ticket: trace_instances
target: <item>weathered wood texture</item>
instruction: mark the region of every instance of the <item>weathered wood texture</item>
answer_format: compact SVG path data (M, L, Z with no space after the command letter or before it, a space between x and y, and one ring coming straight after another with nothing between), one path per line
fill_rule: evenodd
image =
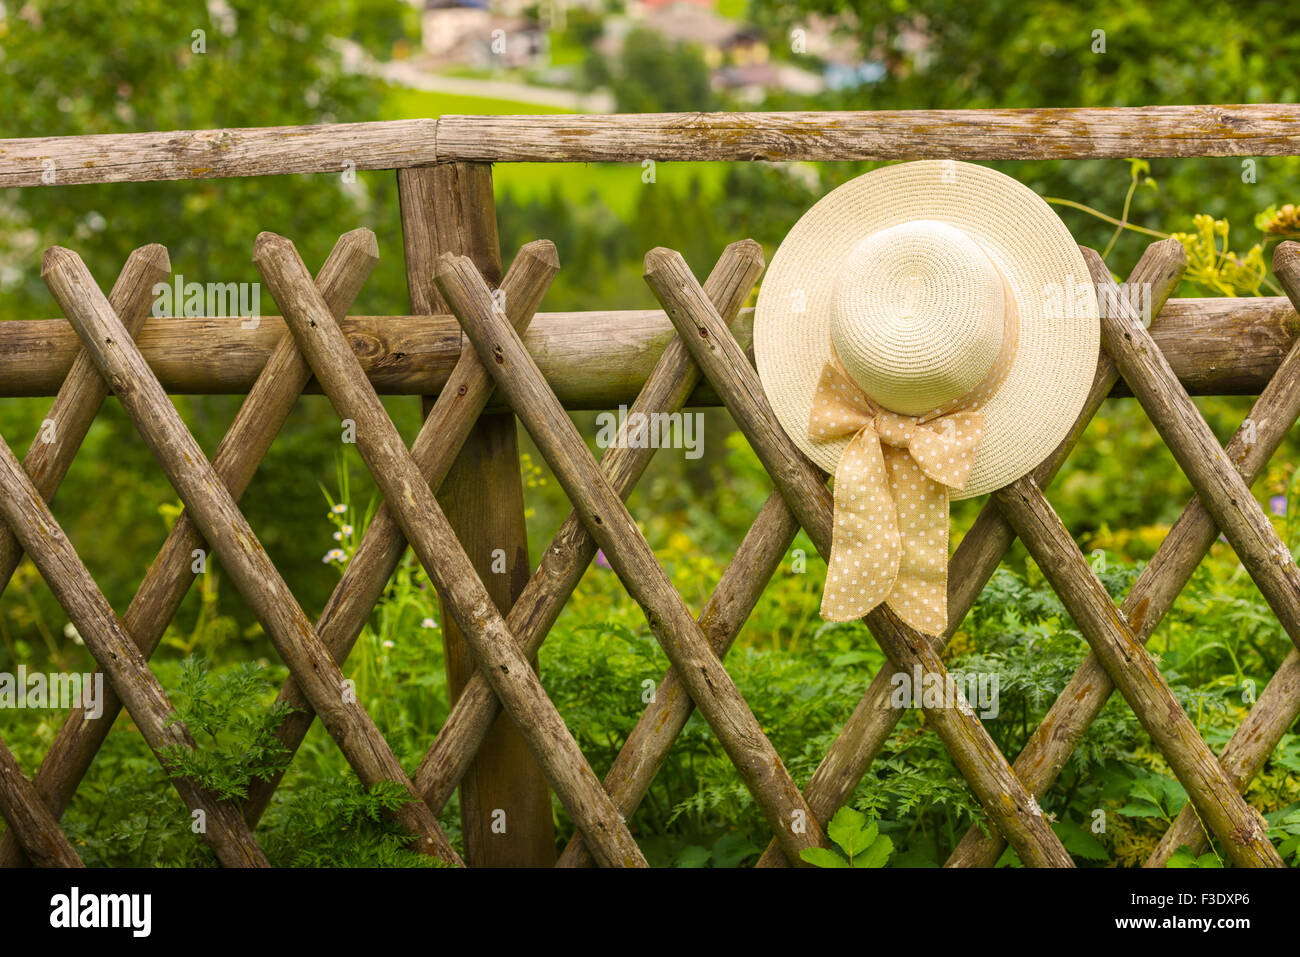
M525 652L535 655L594 556L598 547L575 510L564 521L506 620ZM442 809L500 706L483 675L476 675L465 688L413 778L435 813ZM699 379L698 370L680 342L672 342L667 349L633 405L617 439L601 460L601 468L618 494L626 498L643 473L655 450L632 445L626 439L633 413L676 412ZM724 317L733 318L762 269L762 250L751 240L728 245L706 282L705 289ZM624 817L630 819L636 803L628 804L607 776L605 785ZM739 569L740 582L753 582L744 570L744 545L731 565ZM481 376L491 381L471 348L461 362L473 361ZM569 843L590 857L579 835ZM440 396L439 407L457 389ZM745 615L734 625L738 631ZM507 317L512 319L507 297ZM730 609L734 603L720 599ZM431 473L421 464L427 478Z
M1031 481L1019 481L995 493L995 499L1080 628L1091 647L1184 788L1200 816L1217 835L1226 856L1239 867L1285 867L1267 835L1267 826L1260 815L1244 800L1168 686L1155 661L1135 637L1081 551L1036 485ZM1102 318L1117 324L1123 320Z
M1300 318L1284 296L1243 299L1171 299L1157 315L1150 332L1185 388L1193 395L1259 394L1300 332ZM627 310L573 313L538 313L523 340L567 409L602 409L632 402L675 332L661 310ZM244 329L242 319L148 317L137 338L142 351L169 394L242 394L249 390L286 331L279 316L264 316L256 329ZM365 371L380 394L434 395L440 392L465 347L453 315L351 316L342 325ZM62 319L0 321L0 396L53 395L64 380L80 347L74 330ZM753 309L744 309L734 327L736 338L746 350L751 342ZM703 382L690 401L691 405L719 405L711 387ZM1113 395L1131 394L1122 381L1116 384ZM319 385L312 380L305 391L319 394ZM488 408L503 408L498 398Z
M644 611L649 625L791 860L797 864L801 849L825 844L824 837L772 745L661 566L620 497L610 485L512 326L494 308L490 292L467 258L443 256L436 277L440 289L502 392L510 401L591 533L632 597Z
M1291 649L1242 723L1221 751L1219 761L1242 792L1272 753L1282 737L1300 715L1300 650ZM1227 458L1239 469L1248 485L1252 483L1300 413L1300 347L1294 347L1277 374L1248 416L1251 428L1242 427L1226 449ZM1199 856L1209 843L1193 808L1185 805L1146 863L1149 867L1164 867L1173 851L1187 845ZM1300 303L1300 244L1284 241L1275 251L1272 270L1293 303ZM1206 516L1206 548L1217 529Z
M678 254L659 247L646 255L645 277L706 376L719 392L795 516L824 558L830 555L833 503L823 475L801 453L777 423L756 373ZM1072 860L1051 829L1036 801L1026 792L968 704L964 707L927 709L926 715L992 820L1030 866L1073 866ZM898 669L936 676L942 688L950 687L950 679L930 639L905 626L886 606L880 606L865 618L883 651Z
M512 413L480 416L437 492L440 505L498 610L506 615L528 579L529 559L516 421ZM494 288L501 284L502 272L491 170L484 164L447 163L432 167L397 171L407 279L412 312L431 313L446 311L432 279L438 255L445 252L467 255ZM509 715L500 715L462 780L460 806L466 858L471 866L553 866L555 859L554 825L549 788L543 774ZM443 606L441 620L450 698L454 704L477 667L452 615ZM421 399L426 415L434 408L436 395Z
M340 416L356 421L357 445L386 501L445 603L455 618L478 663L520 729L562 801L606 866L646 866L642 854L578 747L483 586L428 485L363 372L290 241L266 232L258 237L255 259L266 283L285 312L298 345L322 383ZM417 804L426 814L431 812L422 801Z
M0 812L8 826L6 834L12 834L21 845L31 862L37 867L85 867L78 854L2 739L0 739Z
M244 402L213 457L212 466L236 500L243 493L311 372L287 332ZM121 620L145 659L151 656L193 582L193 551L207 546L188 511L182 511ZM102 718L88 721L78 708L65 719L33 782L54 815L61 815L119 713L122 703L110 686L105 689ZM373 232L360 228L341 236L318 274L317 282L336 317L344 314L379 256ZM7 835L0 839L0 866L16 866L22 862L21 850ZM251 827L257 822L245 806L245 817Z
M1130 311L1123 318L1108 313L1101 318L1102 342L1205 506L1246 567L1272 610L1300 646L1300 568L1238 471L1228 461L1221 446L1138 317ZM1098 289L1113 285L1109 272L1095 251L1080 247Z
M556 533L506 622L527 653L536 653L595 554L598 545L574 510ZM616 493L626 498L656 451L627 442L627 431L635 415L679 411L700 375L681 342L671 341L631 408L619 435L601 460L601 468ZM742 544L700 621L715 649L734 638L768 580L761 570L769 562L778 563L796 529L791 528L782 546L780 529L762 515ZM414 778L432 809L440 810L499 705L482 676L475 676L452 710ZM763 253L757 242L745 241L728 245L704 284L706 292L723 317L734 317L763 268ZM668 730L678 718L683 725L694 707L674 677L664 679L655 695L655 702L685 701L685 709L657 710L652 706L637 727L653 727L660 751L646 750L641 768L661 762L677 732ZM624 818L631 819L640 797L617 785L621 772L617 761L603 783ZM579 834L574 836L565 852L568 862L594 861Z
M435 161L436 119L417 119L380 122L25 138L0 141L0 187L9 187L213 178L302 173L342 173L348 170L389 169L421 165ZM52 160L53 184L44 178Z
M78 344L75 355L42 427L42 438L32 443L23 459L23 468L47 502L52 500L104 399L110 392L90 357ZM166 247L152 244L132 251L109 296L109 301L133 336L140 330L153 298L152 287L171 273ZM4 591L23 555L17 540L9 530L0 528L0 594Z
M0 438L0 515L14 532L128 710L139 731L157 759L166 768L165 750L172 747L195 748L195 741L181 722L171 723L175 709L42 498L4 440ZM223 865L230 867L268 867L267 860L233 802L219 800L187 779L171 776L170 781L192 812L199 812L207 827L203 838Z
M207 178L415 167L442 162L591 162L737 160L807 161L942 158L975 160L1300 155L1300 109L1290 103L1087 108L578 115L457 116L385 122L13 139L0 141L0 187L40 186L52 160L55 185Z
M318 631L337 661L344 662L407 548L406 537L388 505L383 503L373 517L317 622ZM445 389L426 418L410 451L426 480L436 489L442 482L464 440L478 418L494 384L472 348L463 354ZM559 266L554 247L549 241L537 241L520 248L501 286L506 292L507 316L518 326L525 328ZM315 717L309 702L291 678L281 690L278 700L294 709L276 731L277 740L291 753L296 752ZM250 822L260 818L281 778L252 782L245 810ZM455 776L443 800L432 807L438 814L461 777ZM461 774L473 756L472 749L465 754ZM427 793L416 775L418 793ZM447 733L446 726L437 738L441 742Z
M394 781L414 793L408 777L368 714L346 687L342 674L238 508L235 501L195 441L77 254L54 246L46 252L43 274L54 296L74 324L101 371L110 384L228 574L264 628L274 647L304 688L315 709L364 784L372 785L382 780ZM417 839L414 849L456 863L461 861L433 816L421 801L411 801L393 814ZM144 664L131 642L133 654Z

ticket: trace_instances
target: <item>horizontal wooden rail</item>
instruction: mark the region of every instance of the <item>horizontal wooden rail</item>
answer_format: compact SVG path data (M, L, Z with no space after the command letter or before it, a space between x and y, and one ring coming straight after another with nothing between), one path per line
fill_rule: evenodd
M1086 108L810 112L458 116L365 123L26 138L0 141L0 187L153 181L406 168L453 161L512 162L743 161L875 161L930 158L977 160L1026 160L1091 158L1300 155L1300 105L1253 104Z
M1300 330L1300 319L1285 297L1258 298L1170 299L1153 323L1153 336L1190 395L1259 394L1277 369ZM538 313L524 341L567 409L602 409L633 402L675 331L659 309L576 313ZM141 351L170 394L244 394L251 388L286 330L280 317L263 317L255 329L236 318L150 318L139 336ZM453 316L352 316L342 325L372 383L380 394L434 395L440 392L463 350L460 330ZM66 320L0 321L0 397L55 395L81 345ZM748 349L752 332L752 310L743 310L734 327L738 341ZM703 384L694 394L691 405L719 405L711 389ZM1122 379L1112 395L1129 395ZM307 391L321 391L313 380Z

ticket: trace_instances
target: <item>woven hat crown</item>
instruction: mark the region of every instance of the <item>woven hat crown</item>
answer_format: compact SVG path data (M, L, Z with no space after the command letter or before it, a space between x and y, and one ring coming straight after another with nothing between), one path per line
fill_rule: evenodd
M935 220L914 220L871 233L849 251L840 267L831 300L830 330L833 346L846 372L871 399L884 408L901 414L922 415L968 393L982 381L997 359L1003 342L1006 288L999 270L975 238L955 226Z

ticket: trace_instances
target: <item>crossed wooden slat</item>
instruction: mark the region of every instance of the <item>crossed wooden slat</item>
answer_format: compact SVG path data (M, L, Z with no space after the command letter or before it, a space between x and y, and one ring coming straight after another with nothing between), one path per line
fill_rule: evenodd
M246 453L238 457L234 467L244 471L238 478L241 491L283 418L283 414L275 415L269 404L291 404L291 396L297 394L309 374L305 367L294 368L295 350L282 344L259 381L259 386L251 393L222 448L231 448L231 437L240 431L240 423L259 423L257 436L243 436L237 447ZM445 471L447 462L454 456L455 448L463 438L463 432L448 449L444 428L451 424L459 424L466 432L485 402L490 390L485 387L486 377L480 370L475 374L477 361L472 353L466 353L450 386L443 395L452 398L444 415L435 414L417 442L416 451L436 449L441 453L431 456L438 461L429 462L432 471ZM385 521L381 520L372 524L374 554L388 553L387 569L376 573L375 568L386 563L381 561L365 562L365 542L350 566L350 571L360 577L370 579L374 597L351 603L333 601L322 619L322 637L331 621L340 621L340 616L330 617L330 609L353 607L360 608L354 632L344 636L349 646L399 558L403 546L398 533L384 535ZM737 310L761 266L761 257L755 244L747 243L730 247L710 281L717 283L721 305L732 315ZM642 403L648 410L658 406L670 409L681 407L698 378L690 375L689 360L685 369L679 356L675 361L670 350L660 365L660 374L648 383L642 397ZM594 550L585 548L582 535L568 535L567 542L574 547L564 548L565 536L563 531L550 555L568 556L566 561L556 564L569 566L562 573L570 580L568 591L573 587ZM637 450L637 454L620 461L616 455L610 464L612 471L626 482L625 495L648 460ZM509 275L507 281L507 297L513 303L523 301L526 305L520 326L526 323L544 291L545 283L533 283L530 291L528 282L521 280L520 285L526 294L520 297L509 296ZM461 726L474 735L476 726L485 730L490 723L492 710L481 707L461 711L472 720L462 722ZM567 591L537 603L547 621L535 630L542 636L567 596ZM95 746L83 741L79 746L64 749L79 753L82 760L82 771L93 755ZM460 769L467 765L481 736L479 731L472 747L461 747ZM250 800L244 809L251 823L266 803ZM351 582L345 576L334 596L357 595L348 586ZM60 777L69 794L77 781L72 774L65 774ZM175 547L163 552L188 557L189 542L184 542L185 548ZM175 562L164 562L160 559L151 570L174 568ZM447 795L454 787L459 775L448 778ZM462 704L469 705L482 698L468 696ZM548 568L545 562L539 572L557 572L557 567ZM457 740L454 736L440 735L439 742ZM287 687L281 698L291 698L293 689ZM308 711L300 731L304 733L310 716ZM517 262L531 263L534 257L521 257ZM346 302L334 311L339 315L346 310ZM267 797L274 786L273 782L263 790ZM48 760L43 766L43 771L52 765ZM581 551L588 551L584 559L578 555ZM161 615L164 623L171 613ZM336 634L348 630L335 628ZM550 244L530 244L538 247ZM301 741L301 733L297 733L297 740ZM443 795L438 806L447 798ZM426 761L425 767L432 766Z
M1096 655L1087 658L1014 766L1036 796L1044 793L1113 688ZM898 720L898 712L886 706L889 673L882 671L864 697L810 783L806 793L819 812L829 815L847 798ZM1216 528L1195 499L1124 604L1143 640L1150 634L1213 540ZM997 510L1012 486L987 505L957 551L950 567L950 634L955 631L1015 534ZM1226 752L1239 788L1248 780L1295 717L1294 695L1300 663L1288 657ZM1300 359L1293 359L1277 375L1252 412L1251 421L1229 451L1253 480L1300 410L1293 384ZM1136 291L1149 284L1152 305L1157 312L1182 273L1182 251L1172 240L1150 247L1131 279L1130 287ZM1049 481L1118 377L1114 362L1103 353L1094 386L1078 422L1064 443L1022 484ZM1006 842L974 825L949 862L993 864ZM1189 805L1152 860L1157 863L1177 846L1175 832L1196 831L1195 812ZM1275 258L1275 272L1281 277L1295 276L1293 244L1283 244ZM1119 303L1127 322L1135 321L1128 296L1110 295L1102 303ZM1111 281L1093 255L1094 279L1101 285ZM1186 395L1171 376L1162 380L1162 390ZM1120 332L1118 344L1108 339L1108 347L1120 352L1126 340ZM1146 336L1147 354L1159 354ZM1125 372L1131 386L1138 371ZM1260 511L1249 494L1242 500ZM770 850L761 863L775 863Z
M53 496L108 390L89 356L83 352L76 357L46 419L54 425L52 440L33 443L23 461L23 468L46 500ZM0 774L0 801L4 802L5 817L15 824L0 838L0 864L20 864L24 858L19 835L34 848L34 859L48 863L69 862L59 830L49 830L50 813L48 796L41 793L40 782L28 782L6 749L5 771ZM110 300L132 332L139 328L149 307L152 285L169 274L170 267L165 248L155 244L136 249L128 258L110 294ZM23 555L22 546L8 527L0 527L0 594L7 586ZM32 806L33 792L43 799ZM70 858L80 861L74 851ZM58 832L54 838L42 836ZM51 839L59 846L50 848Z
M1226 853L1239 865L1281 865L1259 822L1194 729L1152 661L1117 615L1105 592L1031 480L997 493L999 506L1013 514L1020 533L1083 628L1085 636L1183 783L1202 817L1224 841ZM647 256L647 279L710 379L791 505L823 554L830 541L826 528L829 511L824 505L819 516L808 505L822 485L813 469L798 455L765 406L757 378L716 316L710 316L680 258L661 250ZM1274 557L1274 565L1261 571L1261 577L1272 575L1270 598L1276 608L1287 600L1286 576L1293 573L1294 563L1235 470L1217 468L1208 447L1219 448L1131 307L1122 296L1106 296L1120 306L1103 319L1104 340L1144 405L1169 404L1153 414L1170 446L1182 445L1184 468L1195 472L1203 488L1220 481L1233 495L1220 523L1236 523L1245 548ZM1098 256L1085 250L1098 286L1112 282ZM873 613L867 618L879 640L888 617ZM897 666L901 663L891 635L880 643ZM970 753L960 754L945 740L963 774ZM965 775L986 805L980 779ZM943 737L943 710L930 717Z
M325 722L361 778L369 785L384 779L411 784L368 716L345 690L341 674L239 512L228 490L185 428L121 322L76 255L56 248L46 252L44 278L81 336L89 354L121 400L203 532L257 614L280 653L309 688L314 705L329 716ZM4 480L6 521L41 570L155 751L168 744L193 745L182 725L167 725L171 708L135 644L106 603L50 515L42 499L15 461ZM189 805L206 812L207 839L223 864L266 863L240 813L228 801L214 805L186 780L173 779ZM395 814L418 839L417 848L456 863L458 858L425 805L414 799Z
M241 495L310 375L291 340L285 339L271 357L216 452L212 465L235 497ZM122 619L144 658L150 657L193 581L193 551L207 546L187 510L178 518ZM34 444L24 460L24 467L47 501L53 496L109 388L88 352L80 351L49 413L56 426L54 442ZM78 708L63 723L33 783L56 819L63 812L121 709L121 701L111 684L106 686L101 719L87 720ZM316 279L338 315L344 315L377 260L377 246L371 231L360 228L341 236ZM136 259L149 264L148 274L125 284L121 277L109 300L134 335L147 312L152 285L171 272L164 247L154 245L136 251L123 271L125 277ZM22 555L22 547L6 528L0 536L0 581L7 582ZM17 866L23 862L23 850L13 832L0 838L0 866ZM135 300L119 299L118 287L135 289Z
M518 257L523 306L515 308L512 266L503 313L468 260L443 257L437 283L483 358L466 351L437 407L408 453L336 324L365 277L355 278L344 302L329 301L329 262L316 287L288 242L268 234L258 238L258 264L280 304L302 354L287 335L243 407L244 431L264 422L246 454L233 456L229 475L189 462L202 479L219 477L239 494L313 369L341 414L359 422L358 443L388 500L349 568L360 590L345 588L346 573L313 635L282 641L292 675L326 650L342 661L410 538L475 650L482 666L415 776L414 788L435 812L447 801L500 707L498 694L521 728L580 829L560 863L642 863L623 821L638 805L697 697L780 840L786 857L823 840L818 828L856 783L899 715L872 699L879 675L810 785L805 804L719 662L802 523L824 554L829 545L830 506L823 476L784 437L722 315L729 320L762 266L751 243L728 247L705 292L676 254L656 249L647 257L647 278L679 331L633 408L672 410L680 408L700 377L693 357L748 435L777 485L697 622L692 620L622 504L652 453L647 449L612 448L601 469L587 451L515 331L523 331L554 273L541 245ZM996 494L953 558L954 572L966 561L975 573L951 576L954 629L1018 530L1079 623L1095 652L1079 668L1109 671L1193 797L1184 815L1197 830L1194 806L1238 864L1280 864L1239 791L1295 715L1300 655L1287 659L1224 754L1238 754L1231 779L1191 726L1142 646L1209 544L1164 572L1159 551L1129 597L1141 594L1137 627L1122 619L1040 492L1117 378L1104 356L1086 409L1074 431L1049 460L1028 478ZM527 665L599 544L642 607L674 664L601 788ZM428 483L436 486L491 391L490 372L542 449L576 506L508 620L501 621L433 500ZM1230 509L1213 509L1293 638L1298 576L1240 473L1223 464L1214 440L1123 296L1103 320L1107 346L1205 500L1227 495ZM123 400L200 523L240 516L221 481L204 486L180 462L197 447L76 257L58 256L50 286L82 333L93 361L125 392ZM928 714L989 816L1027 863L1070 865L1035 801L1055 776L1021 783L968 708L935 709ZM1248 482L1264 463L1300 408L1287 384L1300 364L1294 349L1252 412L1254 443L1234 441ZM47 758L35 782L26 782L0 743L0 810L30 809L48 766L47 789L66 801L97 746L82 738L55 765ZM866 620L896 667L918 666L946 680L934 641L905 627L883 608ZM41 862L72 863L46 803L10 831ZM1153 246L1131 278L1151 283L1161 305L1182 272L1169 244ZM1037 740L1072 748L1109 693L1108 686L1090 716L1076 701L1074 738L1036 734L1017 761L1017 771ZM1212 538L1215 522L1196 513L1197 499L1169 537ZM963 849L996 859L1002 844L975 827L953 857ZM280 698L337 703L318 688L303 692L290 678ZM165 547L151 573L187 563L189 551ZM267 782L243 809L255 823L277 782ZM99 594L88 574L58 571L82 595ZM0 489L21 489L25 477L16 463L0 472ZM309 709L283 737L295 748L313 717ZM407 814L428 845L436 842L421 811ZM245 822L219 817L219 836L229 841ZM76 408L87 426L102 398L82 399ZM90 360L77 378L89 391L101 380ZM18 509L10 522L25 545L32 536ZM1112 281L1095 254L1089 255L1095 282ZM40 522L43 488L24 498ZM142 659L130 663L130 676L152 678ZM1275 266L1280 278L1295 277L1293 260ZM250 604L280 593L271 580ZM64 469L82 435L61 448ZM286 376L278 388L267 374L274 366ZM165 698L146 714L168 714ZM44 574L51 558L32 552ZM283 407L283 416L267 418L268 407ZM241 543L216 543L220 555Z
M899 709L890 706L892 668L884 668L877 674L811 778L805 792L817 812L829 817L847 800L903 715ZM948 583L949 626L944 635L934 637L935 648L941 650L959 627L1015 538L1014 530L992 502L986 504L955 552L949 566ZM1175 239L1149 246L1129 277L1128 290L1149 290L1149 302L1153 316L1159 312L1181 278L1186 258L1181 246ZM1068 456L1119 377L1112 360L1104 352L1099 356L1097 372L1081 413L1066 437L1031 474L1039 484L1048 485ZM777 866L782 862L769 846L758 866ZM1047 789L1037 789L1021 767L1016 773L1037 797Z
M1198 490L1124 600L1119 614L1140 642L1147 641L1219 533L1215 517L1202 501L1209 499L1202 476L1192 481ZM1015 767L1039 795L1047 789L1109 697L1113 685L1095 657L1090 655L1080 666L1016 760ZM1294 345L1226 449L1212 453L1217 468L1233 469L1248 490L1300 413L1300 348ZM1300 654L1292 649L1219 759L1239 791L1243 789L1300 711ZM1205 840L1194 803L1185 807L1147 863L1161 867L1176 848L1186 843L1203 849ZM974 828L961 840L948 863L953 866L990 865L1003 850L995 835L985 835ZM1156 388L1171 398L1160 400L1182 405L1186 394L1162 374L1133 367L1131 362L1124 375L1145 406ZM1295 244L1285 243L1276 250L1273 270L1293 301L1300 302L1300 261ZM1120 333L1108 339L1107 349L1125 353L1124 327L1133 336L1131 313L1105 326ZM1186 448L1187 440L1176 433L1194 432L1201 451L1210 452L1202 429L1184 425L1164 437ZM1265 577L1276 573L1243 555L1242 562L1253 576ZM1294 642L1298 632L1296 619L1278 616ZM1089 256L1097 283L1110 278L1097 275L1096 260ZM1254 497L1239 498L1242 507L1249 509ZM1137 393L1134 380L1147 383L1144 393ZM1151 356L1151 346L1138 337L1142 349Z

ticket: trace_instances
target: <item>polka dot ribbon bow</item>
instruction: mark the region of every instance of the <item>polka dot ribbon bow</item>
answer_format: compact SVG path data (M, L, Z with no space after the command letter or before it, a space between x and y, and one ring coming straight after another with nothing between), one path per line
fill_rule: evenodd
M834 357L825 366L815 394L809 424L809 436L819 443L852 437L837 466L834 480L832 548L820 614L829 621L848 621L862 616L884 601L909 626L929 635L945 631L950 489L961 490L967 481L984 424L984 414L972 407L920 416L896 414L880 407L864 394Z

